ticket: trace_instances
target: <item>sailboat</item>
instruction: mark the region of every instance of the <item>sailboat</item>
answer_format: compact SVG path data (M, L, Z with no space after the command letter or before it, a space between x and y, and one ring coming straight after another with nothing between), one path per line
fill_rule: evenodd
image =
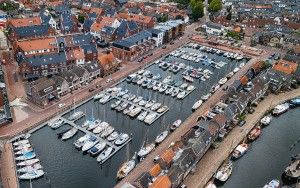
M117 179L120 180L127 176L134 168L136 164L135 157L136 159L136 152L133 157L129 160L126 161L128 162L123 163L119 169L117 173ZM126 156L130 156L129 155L129 145L127 145L126 150ZM127 159L130 158L128 157L127 157Z

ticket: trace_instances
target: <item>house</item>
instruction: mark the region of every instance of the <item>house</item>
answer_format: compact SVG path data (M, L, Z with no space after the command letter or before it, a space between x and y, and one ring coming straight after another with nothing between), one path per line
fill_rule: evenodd
M156 30L146 30L138 33L122 40L116 41L112 43L112 51L115 57L121 60L130 61L132 61L139 57L143 56L146 53L153 49L158 45L161 43L156 41L161 41L161 39L162 33L160 33ZM157 38L160 37L160 39Z
M37 104L41 106L45 106L51 102L53 100L58 97L58 93L57 91L56 84L53 79L41 78L37 80L32 82L30 82L25 84L25 89L28 99Z
M141 14L131 14L123 13L119 13L117 16L118 18L123 19L130 21L135 21L139 26L142 30L147 30L145 29L153 28L155 24L154 18L150 16L146 16Z
M66 34L79 32L78 23L78 22L77 18L73 15L69 13L62 13L64 14L60 14L60 29L62 33Z
M70 7L64 4L60 4L56 6L55 6L54 10L56 15L67 14L71 14L71 10Z
M170 42L170 41L175 39L183 35L185 30L185 23L181 20L169 20L169 21L155 25L155 29L163 31L164 39L163 38L163 43L165 43Z
M69 50L71 51L66 51L66 53L68 64L81 65L83 65L85 62L85 57L84 50L81 48L76 48L78 49Z
M99 63L97 61L94 61L87 63L82 66L88 71L89 75L89 77L90 81L94 79L96 79L96 78L101 76L101 69Z
M105 17L100 17L102 18L96 21L98 22L94 22L91 27L90 31L93 36L98 38L102 40L104 39L101 37L101 33L103 28L106 27L116 28L119 27L120 23L118 19L111 17L107 17L103 16Z
M75 66L70 70L68 71L71 71L73 74L74 72L79 79L79 82L81 86L85 85L90 81L89 78L89 72L83 67L79 66Z
M149 172L144 172L134 181L133 185L137 188L148 188L148 186L151 181L151 174L150 176Z
M113 53L109 51L107 52L99 55L98 58L99 63L102 71L102 76L110 75L111 74L118 70L118 69L120 65L117 61Z
M224 34L225 32L225 28L220 24L214 23L212 22L208 22L201 27L204 28L206 33L212 35L218 35L220 36Z
M171 188L171 182L168 176L165 175L157 177L153 183L148 187L150 188Z
M59 76L55 75L54 75L50 78L55 82L56 86L58 95L58 98L63 96L69 93L70 91L69 85L67 81L63 78Z
M78 89L80 86L80 79L76 74L71 71L65 71L60 73L56 76L59 76L63 78L68 84L69 88L71 92L74 90Z
M45 24L49 24L53 29L57 29L57 23L51 15L49 11L46 9L44 10L42 10L39 14L40 17L44 25Z

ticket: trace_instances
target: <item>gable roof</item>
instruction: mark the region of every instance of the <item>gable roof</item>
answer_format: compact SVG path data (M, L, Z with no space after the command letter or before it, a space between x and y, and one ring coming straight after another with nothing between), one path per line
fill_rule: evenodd
M35 25L35 26L31 26L21 27L15 28L14 30L18 37L23 38L37 36L45 36L49 34L50 25Z
M172 185L170 180L168 176L164 175L165 176L161 176L157 177L157 179L153 182L154 183L150 185L149 188L170 188L171 186Z
M281 61L276 62L273 67L273 69L286 74L292 74L296 72L298 64L293 62L283 60L279 60Z
M56 53L52 54L45 54L36 56L28 57L23 61L28 62L29 65L33 67L39 66L52 64L56 64L66 62L66 57L65 53Z
M25 52L34 51L49 49L52 49L53 47L57 47L56 38L54 37L50 37L46 38L41 38L29 40L19 41L16 43L19 48Z
M14 18L9 20L9 23L13 26L17 28L19 27L34 26L41 25L42 23L42 21L40 17L32 17L28 18Z
M135 45L139 42L143 42L142 41L151 37L152 37L152 33L148 32L150 31L145 30L143 31L142 31L125 39L117 41L116 40L113 44L113 46L117 47L121 46L122 48L122 46L130 48L131 47Z

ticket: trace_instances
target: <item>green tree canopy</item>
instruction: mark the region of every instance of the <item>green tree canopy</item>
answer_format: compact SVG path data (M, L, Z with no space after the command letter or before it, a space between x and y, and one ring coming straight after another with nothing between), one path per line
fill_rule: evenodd
M221 0L212 0L209 5L208 10L212 12L216 12L222 9L222 4Z
M83 15L79 14L81 15L78 15L78 21L82 24L83 24L85 19Z
M204 14L203 9L204 7L202 1L200 0L196 1L198 0L191 0L191 4L190 2L192 9L192 17L194 20L198 20L199 18L203 17Z

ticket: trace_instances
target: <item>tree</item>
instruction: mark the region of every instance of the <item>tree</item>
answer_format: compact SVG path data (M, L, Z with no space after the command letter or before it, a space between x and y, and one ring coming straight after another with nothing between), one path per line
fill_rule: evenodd
M222 4L221 0L212 0L210 4L209 5L208 9L210 10L208 11L215 12L216 12L222 9Z
M227 20L231 20L232 18L232 14L233 13L229 12L226 17Z
M83 15L78 15L78 21L82 24L83 24L85 19Z
M166 22L168 19L168 15L163 15L157 18L157 22L160 22L158 23L162 22Z
M204 7L202 1L193 2L192 4L192 1L196 1L194 0L191 1L192 12L192 17L194 20L198 20L199 18L203 17L204 14L203 9Z

